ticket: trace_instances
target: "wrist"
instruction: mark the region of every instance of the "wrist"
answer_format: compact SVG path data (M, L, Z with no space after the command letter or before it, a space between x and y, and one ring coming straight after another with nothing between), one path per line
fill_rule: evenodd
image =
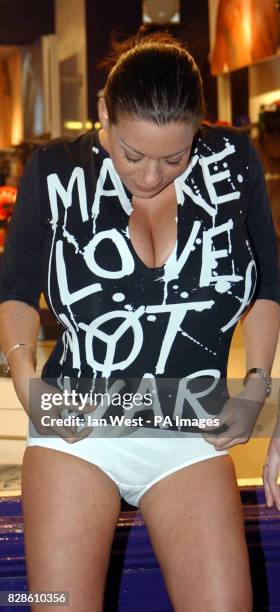
M12 371L20 365L22 369L26 363L30 367L36 371L37 361L36 353L34 349L28 344L24 343L17 343L11 346L4 357L5 361L5 374L8 375L12 369Z
M255 367L248 370L243 381L244 388L250 385L251 388L255 388L257 391L259 393L263 386L265 397L270 397L272 384L271 377L268 371L262 368Z
M29 414L29 409L30 387L30 383L31 379L35 378L36 376L35 370L29 367L19 373L15 374L13 373L13 383L17 396L25 411Z
M267 395L267 386L265 381L261 378L256 376L252 376L248 377L247 381L241 394L247 399L255 401L265 402Z

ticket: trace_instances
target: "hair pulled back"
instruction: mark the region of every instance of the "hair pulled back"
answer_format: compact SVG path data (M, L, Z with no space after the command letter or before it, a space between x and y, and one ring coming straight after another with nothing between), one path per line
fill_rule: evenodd
M205 115L205 103L201 76L198 68L193 58L182 44L169 33L162 31L149 32L142 26L136 35L122 42L113 41L111 55L102 62L102 66L110 69L104 91L104 95L110 123L116 123L121 114L128 114L142 120L148 120L160 125L178 121L199 123Z

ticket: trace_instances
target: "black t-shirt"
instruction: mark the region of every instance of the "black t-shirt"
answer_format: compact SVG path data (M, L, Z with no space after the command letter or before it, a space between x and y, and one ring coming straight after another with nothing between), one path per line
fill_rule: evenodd
M132 210L131 195L120 179L107 152L101 147L97 131L90 132L72 141L58 139L36 150L27 165L21 181L0 270L0 301L21 300L37 309L41 291L57 319L65 328L43 369L43 378L55 378L60 384L65 378L84 379L129 377L143 380L143 377L190 378L207 375L222 378L226 377L229 348L235 326L249 304L255 299L269 299L280 303L280 287L276 239L261 165L249 138L240 130L203 126L195 136L189 165L183 174L175 180L177 200L177 244L164 266L150 269L139 259L130 241L128 223Z

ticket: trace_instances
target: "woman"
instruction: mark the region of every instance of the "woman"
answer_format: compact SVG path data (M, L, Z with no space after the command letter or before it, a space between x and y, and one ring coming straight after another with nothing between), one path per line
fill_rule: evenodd
M173 608L177 611L217 610L243 612L252 609L249 567L239 494L228 448L250 436L234 416L235 400L225 401L226 440L209 426L204 436L201 417L215 415L210 390L225 378L230 341L238 319L243 315L248 369L259 368L261 373L248 372L247 383L237 400L255 404L258 412L264 400L277 338L280 303L275 238L259 162L246 136L238 131L202 126L204 103L201 78L193 59L180 43L165 35L155 34L149 37L132 39L120 53L108 77L104 95L99 104L100 131L83 135L73 142L55 141L37 150L24 172L1 270L1 341L19 398L41 436L30 432L23 462L22 491L29 590L69 590L69 610L102 611L104 589L112 542L120 511L120 497L140 508L163 574ZM117 392L125 379L134 382L143 400L140 410L135 403L126 415L145 414L144 427L120 434L113 425L108 435L106 428L57 424L42 425L37 387L32 382L28 399L28 381L35 377L35 349L39 324L38 299L42 286L51 309L65 328L43 370L38 392L48 400L53 387L83 389L102 380ZM150 419L149 404L158 419L167 411L185 416L178 392L174 405L158 385L172 379L170 391L177 381L190 415L202 428L160 427ZM68 416L68 403L62 408L51 403L50 415ZM203 381L204 392L194 386ZM83 412L92 412L94 407L87 405ZM101 410L97 401L94 414Z

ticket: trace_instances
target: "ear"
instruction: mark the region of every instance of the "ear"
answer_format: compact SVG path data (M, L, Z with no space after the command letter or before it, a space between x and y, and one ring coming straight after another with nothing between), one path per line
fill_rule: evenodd
M109 125L109 121L107 107L105 101L105 100L102 96L98 101L98 111L99 121L101 125L104 130L107 130Z

